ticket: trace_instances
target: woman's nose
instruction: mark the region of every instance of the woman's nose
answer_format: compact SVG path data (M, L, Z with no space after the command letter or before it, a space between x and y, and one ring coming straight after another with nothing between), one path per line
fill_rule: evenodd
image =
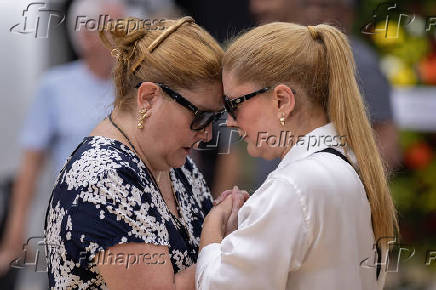
M231 115L227 113L226 126L229 127L237 127L237 123L236 121Z
M212 127L212 123L211 123L203 130L202 139L203 141L207 143L207 142L211 141L212 137L212 132L213 128Z

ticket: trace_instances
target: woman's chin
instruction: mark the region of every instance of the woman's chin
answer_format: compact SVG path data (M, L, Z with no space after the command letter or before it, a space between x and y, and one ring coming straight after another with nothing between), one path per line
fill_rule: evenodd
M188 152L184 150L180 153L175 156L172 159L170 163L171 168L179 168L183 166L186 162L186 157L187 157L189 152Z
M247 151L250 156L257 158L261 158L267 160L272 160L276 158L271 150L271 148L267 147L266 148L262 147L255 146L251 143L247 143Z
M251 156L256 158L258 157L262 157L261 151L259 147L256 146L251 143L247 143L247 153Z

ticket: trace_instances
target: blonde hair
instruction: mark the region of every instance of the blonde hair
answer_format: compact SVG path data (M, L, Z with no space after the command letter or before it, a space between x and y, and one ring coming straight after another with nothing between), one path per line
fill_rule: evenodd
M133 108L135 103L135 86L141 81L159 82L175 88L183 88L190 89L202 82L208 83L221 81L221 75L223 50L211 35L195 23L191 17L187 16L177 20L164 20L157 23L150 23L146 25L138 18L130 18L119 20L116 25L108 25L99 32L102 41L116 59L116 63L113 74L117 93L114 105L122 110Z
M265 86L269 86L279 83L288 83L296 85L305 90L310 103L316 104L322 107L331 121L336 127L338 135L345 136L347 145L354 152L359 166L358 173L363 184L371 207L373 232L377 241L383 237L392 237L397 227L396 213L387 182L386 172L379 153L355 76L355 64L349 44L345 35L337 29L331 26L323 24L309 27L288 23L277 22L257 27L237 38L229 47L224 56L223 63L224 70L233 73L240 82L254 82ZM298 90L296 96L298 102Z

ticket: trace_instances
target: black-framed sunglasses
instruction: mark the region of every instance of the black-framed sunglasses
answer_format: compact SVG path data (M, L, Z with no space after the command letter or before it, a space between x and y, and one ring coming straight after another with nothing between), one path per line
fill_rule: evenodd
M224 109L218 112L214 111L203 111L189 101L180 94L176 92L164 84L160 83L156 83L168 96L179 104L184 107L190 111L194 113L194 118L190 125L190 129L194 131L199 131L204 129L209 126L209 124L221 118L225 111ZM139 88L143 82L139 82L135 88Z
M257 95L264 93L270 89L272 88L270 87L265 87L261 89L249 94L244 95L240 97L234 99L230 99L226 96L224 96L224 103L226 111L231 115L234 120L236 120L236 116L235 112L236 112L238 106L245 101L246 101Z
M252 93L247 94L237 98L231 99L230 99L226 96L224 96L224 101L225 109L231 116L235 121L237 119L236 115L236 111L239 105L245 101L246 101L257 95L262 94L266 92L272 88L273 87L265 87L263 88L258 90ZM291 89L293 93L294 94L295 94L295 90Z

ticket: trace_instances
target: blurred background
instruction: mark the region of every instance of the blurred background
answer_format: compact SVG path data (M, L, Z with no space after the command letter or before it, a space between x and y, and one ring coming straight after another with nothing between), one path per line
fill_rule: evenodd
M77 15L94 16L108 14L115 18L127 15L147 19L171 18L190 15L223 44L240 32L255 25L275 21L296 22L307 26L325 22L338 26L349 35L356 62L359 83L377 139L378 145L390 174L390 186L399 213L401 246L407 249L392 259L399 269L392 269L385 289L436 289L436 0L409 0L386 2L375 0L243 0L236 1L172 0L67 0L48 1L0 0L0 60L0 135L0 289L46 289L48 284L44 264L38 255L43 248L39 242L42 235L45 212L55 178L64 161L79 142L110 110L114 94L110 78L111 57L97 40L95 31L74 31L74 20ZM267 162L249 157L245 152L245 147L220 122L214 126L214 140L201 146L192 156L201 168L214 195L235 184L253 193L279 161ZM10 269L8 261L21 256ZM29 246L22 247L30 237Z

